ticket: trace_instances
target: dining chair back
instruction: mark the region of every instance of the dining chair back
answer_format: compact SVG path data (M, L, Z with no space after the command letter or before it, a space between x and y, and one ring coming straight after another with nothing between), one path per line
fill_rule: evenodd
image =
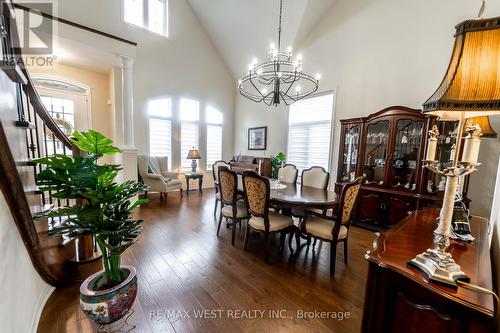
M301 186L307 186L319 189L325 189L328 187L329 177L329 172L322 167L318 166L314 166L310 168L302 171L301 182Z
M218 171L219 167L225 167L229 168L230 166L228 163L222 160L219 160L212 164L212 173L214 180L215 183L217 184L219 180L219 175Z
M349 226L352 219L352 215L355 204L358 197L360 188L362 184L363 177L358 177L353 181L349 183L344 184L341 191L339 203L340 203L339 207L342 211L338 213L339 215L338 219L340 219L339 224L345 225L347 227Z
M219 179L220 197L223 204L228 205L235 205L237 200L237 190L238 180L237 175L234 171L228 170L230 169L226 167L222 166L218 168Z
M264 217L265 223L268 223L269 206L270 198L270 186L269 181L267 178L260 176L256 173L252 171L247 171L243 173L243 186L245 195L245 199L249 211L253 216L260 217Z
M215 197L214 214L214 218L216 215L218 203L220 201L219 184L219 173L218 171L220 167L224 167L228 168L231 166L223 160L219 160L212 164L212 173L214 181L215 187Z
M297 182L298 174L298 170L295 165L291 164L287 164L278 170L278 180L287 183L295 184Z

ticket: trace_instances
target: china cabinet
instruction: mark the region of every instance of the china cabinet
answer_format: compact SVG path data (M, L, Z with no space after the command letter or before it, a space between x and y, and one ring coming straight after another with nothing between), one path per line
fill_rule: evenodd
M410 211L429 205L433 205L442 198L444 187L443 181L422 167L428 130L436 123L444 136L439 139L438 156L440 163L447 163L450 159L455 138L453 135L456 125L452 123L436 122L436 118L423 115L420 110L399 106L392 106L366 117L341 120L341 133L337 185L337 190L344 183L361 176L365 177L356 209L354 223L372 229L385 229L397 223L406 217Z

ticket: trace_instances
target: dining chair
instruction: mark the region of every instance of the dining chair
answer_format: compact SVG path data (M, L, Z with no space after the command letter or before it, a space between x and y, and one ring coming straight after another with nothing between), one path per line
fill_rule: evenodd
M329 180L329 172L322 167L318 166L313 166L308 169L303 169L301 176L301 187L306 186L318 189L326 190L328 186ZM301 219L305 218L306 213L304 210L296 209L292 209L292 215ZM313 212L321 215L326 213L326 211L319 209L310 209L309 212Z
M243 172L243 185L246 205L250 214L245 235L244 250L248 249L247 248L250 230L252 230L260 233L264 233L265 251L265 262L269 264L269 257L271 234L277 233L281 233L280 246L280 254L282 255L284 250L286 234L289 234L289 248L292 253L291 243L295 230L292 218L269 210L270 206L270 185L268 179L260 176L256 173L251 171Z
M214 218L216 216L216 212L217 210L218 204L221 200L220 199L220 195L218 183L219 183L219 175L218 171L219 167L225 167L229 168L230 166L228 163L222 160L219 160L212 164L212 173L214 181L215 189L216 192L215 195Z
M245 203L238 199L237 193L238 181L237 174L226 167L222 166L218 168L221 208L217 231L217 237L219 234L220 228L223 216L226 220L230 219L232 221L227 225L230 225L232 229L232 245L234 245L235 239L236 225L239 224L241 228L241 221L248 218L248 211Z
M285 164L283 167L279 168L278 173L278 180L283 182L292 184L296 184L298 176L298 170L295 165L291 164Z
M325 189L328 187L329 177L329 172L322 167L318 166L313 166L308 169L303 170L301 176L301 186L307 186L319 189Z
M336 255L336 251L338 243L343 242L344 246L344 261L347 265L348 245L348 236L349 228L352 217L352 212L357 200L363 177L359 177L352 182L344 184L341 190L338 208L333 213L331 216L327 215L321 216L315 215L308 213L304 219L299 223L299 230L296 237L299 237L299 232L307 237L307 246L309 246L311 238L317 239L331 243L330 252L330 271L333 275L335 271Z

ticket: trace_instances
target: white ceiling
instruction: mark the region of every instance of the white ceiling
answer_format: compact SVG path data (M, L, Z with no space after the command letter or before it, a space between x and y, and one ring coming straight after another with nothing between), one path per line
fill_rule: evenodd
M253 58L257 58L261 62L268 56L270 42L277 43L279 8L279 0L188 0L196 15L228 66L235 78L239 78L246 73ZM282 45L283 52L289 46L295 48L301 44L326 11L331 7L336 0L283 0Z

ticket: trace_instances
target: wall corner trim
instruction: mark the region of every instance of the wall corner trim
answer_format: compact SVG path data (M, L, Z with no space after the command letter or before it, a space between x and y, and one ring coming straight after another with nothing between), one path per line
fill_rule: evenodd
M51 294L55 291L55 287L48 285L46 285L44 289L41 293L39 297L36 305L34 311L33 316L31 320L31 326L30 331L31 333L35 333L37 332L40 319L43 309Z

